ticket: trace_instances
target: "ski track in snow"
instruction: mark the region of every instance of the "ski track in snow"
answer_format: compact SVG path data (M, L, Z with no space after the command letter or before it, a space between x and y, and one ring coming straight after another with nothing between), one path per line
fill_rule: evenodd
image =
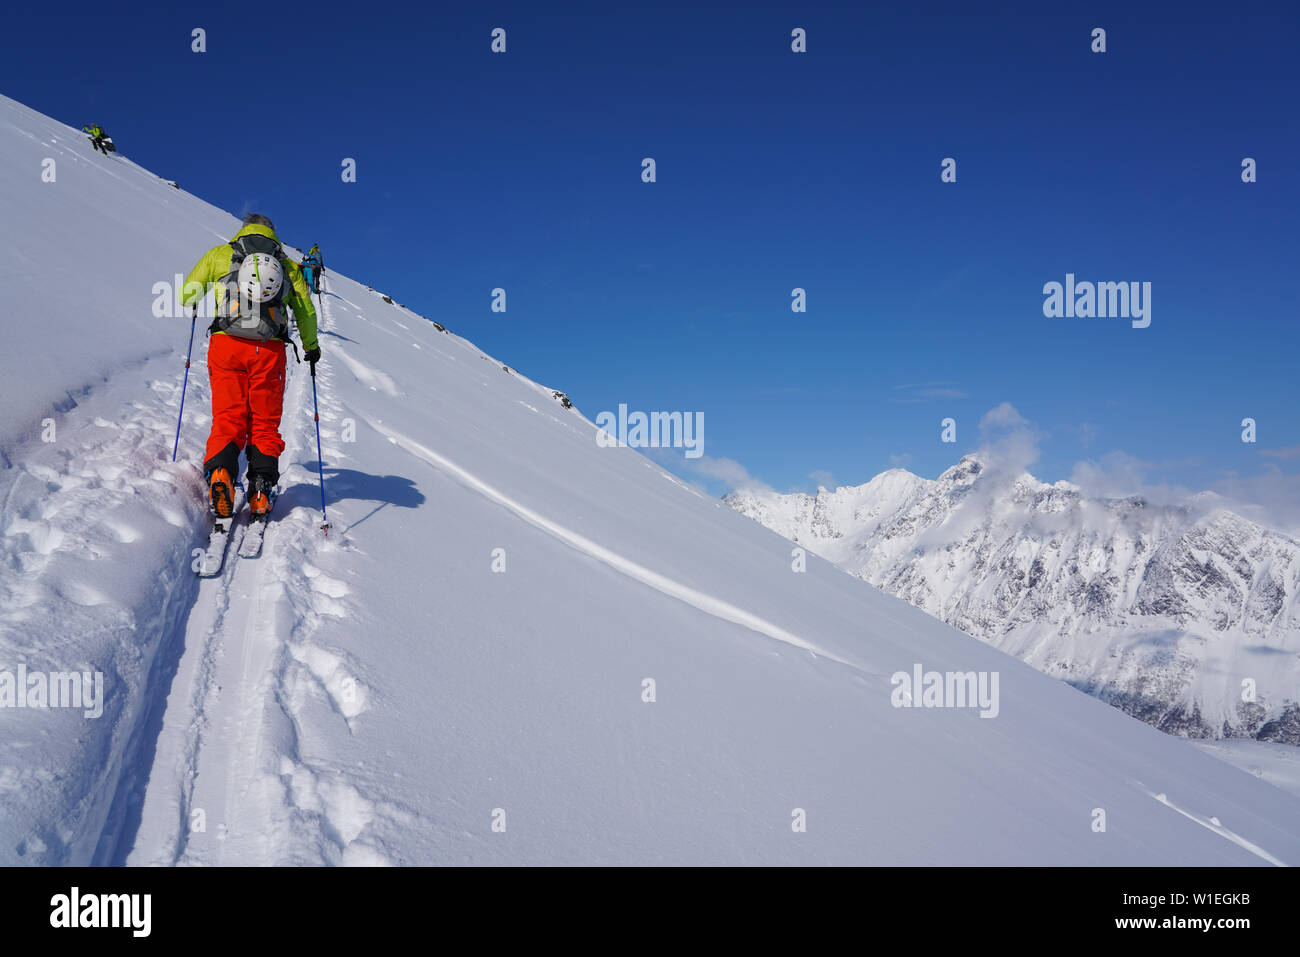
M765 636L850 667L857 668L855 664L821 649L790 632L746 610L692 588L636 563L613 551L543 516L488 484L433 450L363 414L366 422L377 431L434 467L452 476L466 486L508 509L529 523L578 550L631 578L717 618L740 625Z
M345 657L309 641L321 616L348 617L347 585L323 573L311 560L320 552L350 547L338 537L325 541L309 499L287 513L278 510L266 531L262 557L242 560L236 553L248 525L238 522L221 576L205 583L190 618L190 633L201 632L180 738L185 742L173 783L176 829L158 848L136 848L131 863L216 864L235 862L383 865L392 862L375 847L360 839L377 815L401 816L405 813L367 797L343 769L320 766L303 756L298 712L314 695L326 702L351 733L367 706L367 689L352 676ZM314 434L306 369L291 372L286 391L282 430L286 443L282 481L306 484L316 476L294 464L304 457L314 459ZM342 410L327 397L321 401L321 423L335 420ZM318 368L322 395L330 395L328 365ZM200 811L206 828L195 833L191 825ZM265 820L266 807L279 808L272 821ZM321 329L329 323L329 311L322 306ZM164 800L158 788L152 799Z
M1286 867L1286 863L1252 842L1223 826L1216 816L1207 818L1188 811L1169 800L1166 794L1147 792L1152 798L1214 833L1239 846L1275 866Z

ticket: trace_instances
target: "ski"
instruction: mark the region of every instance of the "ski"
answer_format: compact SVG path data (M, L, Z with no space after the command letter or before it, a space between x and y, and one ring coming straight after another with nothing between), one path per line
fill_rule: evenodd
M257 517L250 516L249 523L241 542L238 554L242 558L256 558L260 556L266 526L274 507L277 496L279 490L273 490L270 494L270 507L264 515Z
M243 502L242 486L236 485L235 500L231 518L214 518L207 547L199 564L198 577L214 577L220 573L224 564L225 555L233 532L235 523L240 512Z
M264 518L255 519L250 517L249 524L242 539L238 553L241 559L256 558L260 556L263 540L266 522Z

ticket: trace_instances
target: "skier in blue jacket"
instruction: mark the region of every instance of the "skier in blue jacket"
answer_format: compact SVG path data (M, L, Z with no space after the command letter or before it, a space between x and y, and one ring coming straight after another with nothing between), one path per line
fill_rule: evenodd
M304 276L309 286L315 294L319 295L320 291L319 286L320 277L324 270L323 263L318 244L312 246L303 259L301 266Z

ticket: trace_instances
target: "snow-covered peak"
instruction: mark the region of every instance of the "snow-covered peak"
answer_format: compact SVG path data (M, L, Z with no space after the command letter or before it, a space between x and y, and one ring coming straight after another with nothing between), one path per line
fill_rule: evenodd
M778 498L755 510L730 499L732 506L853 573L949 622L1165 729L1196 736L1248 735L1300 745L1300 542L1226 509L1216 495L1201 495L1185 505L1155 505L1142 496L1090 500L1071 482L1048 485L1027 474L999 473L984 456L970 455L907 498L889 494L890 480L859 485L854 514L825 510L816 524ZM1257 701L1242 702L1241 683L1246 678L1259 690ZM1260 658L1261 642L1281 653Z

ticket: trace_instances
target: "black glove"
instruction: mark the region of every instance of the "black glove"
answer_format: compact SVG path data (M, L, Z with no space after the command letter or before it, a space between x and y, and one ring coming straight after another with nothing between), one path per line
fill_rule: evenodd
M310 349L305 352L305 358L311 366L311 374L315 375L315 366L321 357L321 351L318 345L317 347Z

